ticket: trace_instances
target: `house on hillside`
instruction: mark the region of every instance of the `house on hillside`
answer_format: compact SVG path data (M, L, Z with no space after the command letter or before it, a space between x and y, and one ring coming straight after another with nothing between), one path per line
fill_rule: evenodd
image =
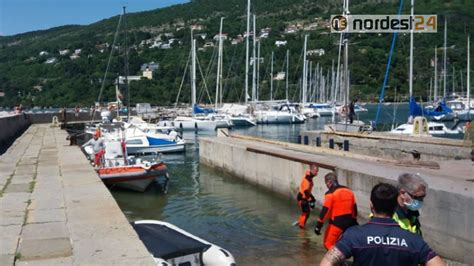
M198 34L194 34L194 35L197 39L199 37L203 40L205 40L207 37L207 33L200 33Z
M45 64L52 64L57 62L57 58L55 57L51 57L53 58L48 58L45 62Z
M204 29L204 26L199 24L193 24L195 25L191 25L191 29L193 30L200 31Z
M238 44L244 41L242 40L244 39L242 35L240 33L236 38L232 39L231 44L234 45Z
M214 47L214 43L212 42L207 42L202 46L205 48L207 48Z
M224 41L228 39L228 34L226 33L222 33L222 38ZM219 34L216 34L213 38L213 40L218 41L219 39Z
M268 38L271 31L271 28L268 27L266 28L261 29L261 31L259 37L260 38Z
M150 80L153 79L153 72L159 69L159 64L154 62L151 62L149 63L142 64L140 69L142 72L142 77L143 77Z
M292 34L296 33L298 29L296 25L288 25L285 29L284 33L287 34Z
M81 57L77 54L72 54L70 57L71 60L75 60L80 58Z
M275 44L277 47L286 46L287 42L286 40L282 41L279 40L275 41Z
M69 54L70 50L69 49L65 49L63 50L59 50L59 54L62 56L64 56L68 54Z
M39 54L39 56L46 56L50 54L46 51L41 51Z
M308 50L307 53L308 56L316 55L317 56L321 56L325 54L325 50L321 48L322 49L318 49Z

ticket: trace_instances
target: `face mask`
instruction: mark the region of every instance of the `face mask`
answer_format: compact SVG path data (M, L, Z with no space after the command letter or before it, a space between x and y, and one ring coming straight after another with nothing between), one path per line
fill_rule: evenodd
M415 199L412 199L410 203L405 203L405 205L408 209L412 211L416 211L421 209L423 205L423 202Z

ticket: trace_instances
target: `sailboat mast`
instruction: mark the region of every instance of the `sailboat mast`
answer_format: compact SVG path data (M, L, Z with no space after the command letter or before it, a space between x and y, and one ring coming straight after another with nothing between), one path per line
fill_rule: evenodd
M410 48L409 67L409 91L410 99L413 95L413 44L414 40L413 32L413 28L411 28L410 31ZM411 18L415 17L414 16L414 0L411 0L410 10Z
M191 81L192 103L192 107L193 109L196 103L196 41L193 37L192 39L192 76Z
M467 42L467 86L467 103L468 119L472 118L470 116L470 35L468 35Z
M288 75L289 71L289 50L286 50L286 76L285 74L286 82L285 88L286 90L286 100L289 100L289 92L288 83L289 79Z
M221 17L220 27L219 34L218 56L217 72L216 91L215 107L216 109L218 108L218 104L219 96L220 94L220 101L222 104L222 80L221 82L222 76L222 48L223 42L222 33L223 23L224 17Z
M259 79L260 71L260 51L261 45L260 41L257 41L257 59L256 80L256 100L260 99L259 98L259 89L260 77Z
M270 82L270 100L273 101L273 73L274 69L273 71L274 57L274 53L272 50L271 59L271 65Z
M306 33L304 40L303 59L303 68L302 87L302 97L301 102L303 105L306 103L307 95L306 97L307 91L307 61L306 57L307 49L307 42L308 36Z
M437 47L435 47L434 71L434 102L437 102L438 100L438 74L437 67L438 63L437 52Z
M124 61L125 67L125 86L127 94L127 121L129 120L130 116L131 107L130 104L130 92L128 79L129 73L129 66L128 68L129 55L128 48L127 31L126 14L126 8L124 5L123 9L124 21L124 26L125 32L124 30L125 40L124 46L125 48L125 63Z
M446 88L447 82L446 77L448 76L446 74L447 70L447 20L445 17L444 38L444 51L443 66L443 97L446 97L447 93L447 86Z
M253 15L253 58L253 63L252 67L253 72L252 79L252 101L256 101L256 21L256 17L257 16Z
M345 91L346 91L344 99L344 106L347 106L349 102L350 88L349 74L348 65L348 42L349 42L347 33L344 33L344 75ZM349 15L349 0L346 0L344 11L344 15L347 16Z
M245 71L245 96L244 94L245 100L245 104L249 103L248 102L248 86L249 80L248 82L249 74L249 38L250 32L249 34L250 28L250 0L248 0L247 9L247 23L246 42L246 52Z

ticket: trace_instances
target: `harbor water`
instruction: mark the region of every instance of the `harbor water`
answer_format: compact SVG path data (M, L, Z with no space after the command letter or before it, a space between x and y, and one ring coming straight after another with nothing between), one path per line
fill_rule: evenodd
M322 242L322 237L315 235L313 231L320 210L313 210L305 230L292 226L300 212L295 199L287 199L222 172L200 165L198 141L201 136L215 135L215 132L195 134L191 132L183 134L186 141L186 153L180 154L162 155L169 169L170 181L166 195L159 187L154 187L144 193L136 193L123 190L112 189L112 193L122 210L130 221L145 219L163 220L174 224L198 236L229 250L235 256L238 265L317 265L325 252ZM235 133L291 142L296 142L300 131L322 129L325 123L332 118L311 119L304 124L294 125L260 125L251 128L231 130ZM383 106L381 123L392 124L393 106ZM368 106L369 112L360 114L359 119L367 121L375 118L375 105ZM407 106L399 105L397 117L405 117L394 122L404 123L407 116ZM324 195L314 195L319 198Z

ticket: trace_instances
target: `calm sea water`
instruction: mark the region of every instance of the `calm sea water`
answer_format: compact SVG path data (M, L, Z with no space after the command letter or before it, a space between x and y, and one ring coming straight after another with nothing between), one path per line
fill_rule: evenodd
M163 220L174 224L194 234L229 250L240 265L303 265L318 264L325 251L322 245L322 239L314 234L313 230L319 211L314 210L304 231L290 225L298 218L299 209L294 200L284 198L219 171L200 165L199 160L198 141L200 136L215 135L212 133L185 133L184 137L187 141L186 152L182 154L164 155L163 159L169 167L170 180L168 193L164 194L159 188L153 188L144 193L137 193L120 190L112 190L113 195L129 220L152 219ZM296 142L300 131L321 129L330 118L319 118L300 125L260 125L250 128L232 130L237 133L291 142ZM383 106L380 124L404 123L408 115L408 105ZM368 105L369 112L360 114L359 119L367 121L375 119L376 105ZM314 196L322 198L323 194ZM397 119L393 119L394 112Z

